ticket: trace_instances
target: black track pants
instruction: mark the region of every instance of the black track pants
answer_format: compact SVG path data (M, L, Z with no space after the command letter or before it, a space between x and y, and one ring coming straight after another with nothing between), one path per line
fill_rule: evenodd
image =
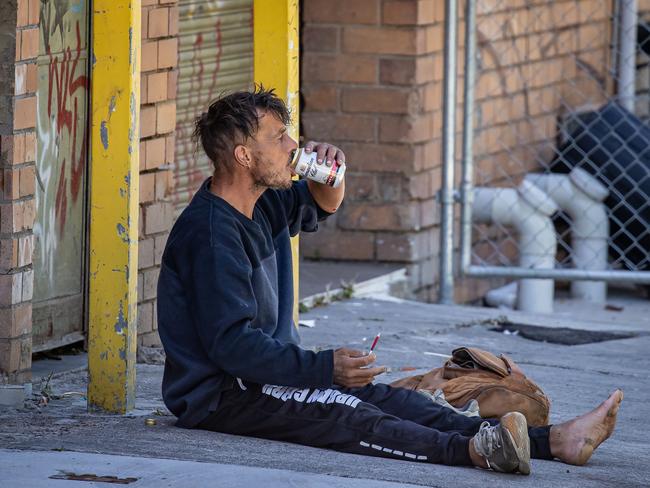
M223 392L218 408L197 427L225 433L283 441L353 453L452 465L472 465L469 455L469 441L478 431L483 419L465 417L434 403L419 393L382 384L370 385L363 388L305 389L247 383L235 384L233 389ZM532 457L551 459L549 440L550 426L529 429Z

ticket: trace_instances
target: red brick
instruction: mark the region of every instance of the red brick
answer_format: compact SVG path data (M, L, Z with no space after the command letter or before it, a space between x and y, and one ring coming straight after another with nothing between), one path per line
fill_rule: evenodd
M171 194L173 179L173 173L167 169L163 171L159 171L155 173L155 199L159 201L162 200L167 199Z
M32 59L38 57L39 45L39 28L29 28L22 30L21 36L21 55L20 59L23 60Z
M2 170L2 187L0 188L2 191L2 200L14 200L19 198L20 194L20 172L17 168L16 170L10 169Z
M143 299L146 300L150 299L155 298L156 294L156 290L158 278L160 270L159 268L154 268L152 269L146 270L143 272L144 284Z
M155 265L161 264L162 257L167 240L168 234L162 235L157 235L154 240L154 261Z
M17 27L23 27L29 24L29 0L18 0L16 8L17 10Z
M6 307L21 302L22 294L22 283L23 273L17 273L5 275L0 274L0 307Z
M36 131L30 131L24 134L24 141L25 147L24 162L34 162L36 159L37 144L36 135Z
M0 273L5 273L12 269L18 267L18 238L0 238Z
M377 173L377 180L378 192L381 196L382 202L400 202L402 198L402 188L405 184L406 179L402 174L396 173Z
M18 230L29 230L33 229L35 217L36 209L35 201L32 197L32 199L21 201L17 206L22 208L22 227Z
M27 369L31 367L31 337L24 337L11 339L7 341L0 341L0 371L7 373L12 373Z
M152 71L156 70L158 67L158 41L152 41L148 42L142 42L141 59L141 72Z
M20 170L20 197L32 195L35 193L35 184L36 180L35 173L35 166L29 166Z
M178 38L172 38L159 41L158 52L158 68L160 69L176 67L178 63Z
M163 37L169 34L169 8L154 8L148 11L148 37L151 38Z
M140 176L140 182L139 203L147 203L152 202L155 198L155 173L141 173Z
M27 90L27 64L15 64L15 95L22 95L26 94Z
M423 228L439 225L440 221L440 207L437 201L433 198L420 202L419 206L420 214L420 226ZM434 193L438 191L439 187L434 188Z
M167 72L167 98L171 100L172 99L176 99L177 95L178 70L172 70Z
M422 142L432 138L434 134L433 118L430 113L416 116L397 116L387 115L380 118L379 138L381 142Z
M301 249L301 255L308 258L323 259L352 260L370 260L374 259L374 233L370 232L353 232L349 231L329 232L324 232L320 231L317 233L308 233L302 234L300 243Z
M146 141L145 160L145 169L154 169L165 163L165 138L154 138Z
M339 141L373 141L376 137L376 128L377 124L376 117L361 115L343 115L312 113L304 113L302 119L304 134L307 139Z
M342 35L342 51L348 53L402 54L417 54L420 50L420 37L416 29L410 28L382 27L362 27L344 27Z
M156 116L156 134L166 134L174 131L176 127L176 101L169 101L171 102L161 103L156 106L157 113Z
M149 19L148 17L149 9L146 9L142 8L141 11L141 35L142 39L146 39L149 37L148 32L148 25Z
M334 85L312 85L301 89L304 101L301 107L303 111L328 112L335 112L338 108L338 88Z
M25 134L18 134L13 137L13 145L12 143L13 152L11 160L11 164L20 164L25 162L26 156L26 148L25 141L26 143L26 138Z
M169 164L173 163L175 159L175 136L173 133L165 138L166 154L165 162Z
M153 302L148 302L144 303L138 304L138 316L137 329L138 335L147 333L153 331Z
M311 54L303 58L303 64L302 75L304 82L327 82L376 83L378 78L378 64L377 60L374 56L354 55L349 55Z
M25 303L9 308L0 309L0 339L9 339L27 335L31 332L31 312L32 310L31 303Z
M140 118L140 137L143 138L149 137L155 135L156 131L156 106L150 105L152 106L145 106L141 107Z
M14 164L15 148L15 136L11 135L0 135L0 165L9 165ZM23 152L24 150L24 139L23 141Z
M167 72L161 72L159 73L154 73L147 75L146 79L147 81L147 103L153 103L163 101L167 99Z
M417 109L417 93L408 89L372 87L374 88L344 88L342 92L342 111L349 112L386 113L393 113L397 114L408 113L414 113Z
M15 57L16 61L21 60L21 47L22 31L16 31L15 44Z
M144 208L145 220L144 218L145 230L145 234L149 235L166 231L171 227L173 215L173 209L171 203L165 202L158 202Z
M139 240L138 245L138 268L141 269L149 268L154 266L154 238L148 238Z
M354 171L381 172L402 172L407 173L412 171L415 155L413 145L374 144L352 143L347 143L343 147L350 170Z
M381 261L404 262L412 262L421 260L432 255L433 251L432 232L428 231L401 233L378 233L376 239L376 243L377 259Z
M161 341L158 333L155 329L153 332L143 334L138 337L139 344L145 347L161 347ZM155 316L155 303L154 306L154 326L156 321Z
M385 24L408 25L413 25L417 24L417 18L418 2L411 0L404 0L400 1L385 1L383 6L382 17L382 22Z
M15 100L14 123L14 130L20 130L34 127L36 122L36 113L37 105L35 96L29 96L31 97L17 99Z
M380 72L380 82L383 84L398 85L407 85L409 86L422 84L434 80L434 73L435 65L433 56L428 55L424 56L405 58L385 58L380 60L379 68Z
M178 7L173 7L169 9L169 35L174 36L178 35L179 31L179 11Z
M39 25L40 6L41 0L29 0L29 24L34 25Z
M300 34L304 52L336 52L338 48L339 28L334 26L322 27L314 25L307 25Z
M18 261L17 263L19 267L24 267L29 265L33 263L34 240L34 235L29 235L18 238Z
M26 64L26 93L36 93L38 88L37 65L34 61Z
M370 173L365 173L353 172L348 169L345 176L346 184L345 202L374 201L379 199L377 188L377 175Z
M141 96L141 104L145 104L148 103L148 92L147 79L147 75L145 74L141 74L140 80Z
M303 21L308 22L345 24L376 24L379 20L380 4L379 0L311 0L304 3Z
M141 172L147 169L146 166L146 141L141 140L139 144L139 171Z
M144 6L149 6L156 5L158 4L158 0L141 0L141 4L144 8Z
M345 205L341 213L338 217L337 223L342 229L357 230L387 230L391 231L408 230L418 230L419 226L417 205L413 204L392 204L385 204L376 205L368 204L359 204Z

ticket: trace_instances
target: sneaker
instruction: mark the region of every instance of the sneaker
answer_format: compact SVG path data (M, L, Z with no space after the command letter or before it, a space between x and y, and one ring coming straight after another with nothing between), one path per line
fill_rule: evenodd
M487 421L481 424L479 431L473 439L475 451L485 459L490 469L501 472L518 472L525 475L530 474L530 443L527 430L527 424L525 416L518 412L510 412L503 416L497 426L491 426Z

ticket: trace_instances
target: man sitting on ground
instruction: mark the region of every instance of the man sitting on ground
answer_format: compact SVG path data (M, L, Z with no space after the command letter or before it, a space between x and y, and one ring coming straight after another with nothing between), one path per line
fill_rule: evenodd
M528 429L524 416L514 411L497 420L469 418L435 404L417 392L371 382L386 369L372 366L376 356L345 348L315 352L300 348L298 333L293 323L293 281L290 235L317 230L318 222L336 211L344 198L344 185L335 188L308 181L292 181L291 156L298 144L286 133L290 118L285 104L271 91L259 87L255 91L234 93L216 100L196 122L196 134L214 166L214 177L207 179L174 225L164 252L158 286L158 327L167 356L163 381L163 394L166 405L178 418L178 426L253 436L360 454L455 465L473 465L505 472L530 473L530 456L580 465L586 463L595 448L612 434L623 393L618 389L596 409L567 423ZM329 144L308 142L305 150L316 151L321 164L346 161L343 151Z

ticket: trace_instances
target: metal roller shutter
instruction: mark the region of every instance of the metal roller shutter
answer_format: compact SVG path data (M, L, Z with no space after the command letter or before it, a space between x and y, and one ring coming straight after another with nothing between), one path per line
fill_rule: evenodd
M201 149L197 147L192 138L195 120L220 93L251 88L253 81L253 0L181 0L179 4L179 74L177 100L177 122L175 160L175 179L174 202L177 215L187 205L198 187L212 172L212 165Z

